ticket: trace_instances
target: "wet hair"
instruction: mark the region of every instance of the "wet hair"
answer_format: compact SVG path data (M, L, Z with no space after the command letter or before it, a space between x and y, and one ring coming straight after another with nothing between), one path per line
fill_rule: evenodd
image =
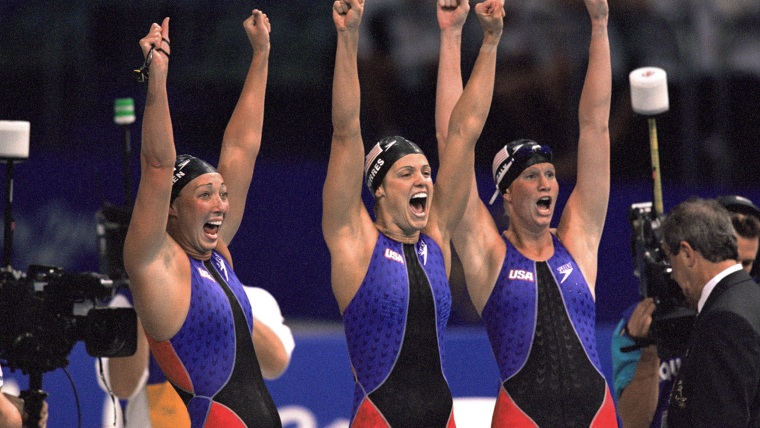
M551 148L545 145L541 145L532 140L526 139L519 139L511 142L498 151L494 157L492 165L492 172L496 190L490 201L491 205L499 194L504 194L515 179L527 168L535 164L547 162L551 163L553 158Z
M403 157L410 154L424 154L420 148L414 143L400 136L390 136L382 139L373 147L365 157L364 169L366 184L370 191L373 195L394 163Z
M172 180L172 189L170 202L173 202L179 195L182 189L191 181L197 177L204 174L218 172L215 168L203 160L187 154L177 155Z
M737 240L729 211L716 200L693 197L679 204L668 213L661 226L662 240L672 254L679 254L681 241L685 241L708 261L715 263L727 260L738 260L738 253Z

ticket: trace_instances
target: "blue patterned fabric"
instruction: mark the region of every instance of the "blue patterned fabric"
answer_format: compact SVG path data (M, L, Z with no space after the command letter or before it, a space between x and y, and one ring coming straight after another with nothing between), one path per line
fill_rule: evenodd
M354 414L364 397L379 387L392 371L404 338L409 300L409 281L404 257L403 244L380 234L372 256L366 276L356 294L343 313L344 326L350 359L355 372L357 382L354 397ZM422 234L415 247L419 262L427 275L434 297L438 342L443 366L443 337L451 307L451 296L440 247L428 236Z
M522 368L529 354L534 337L537 309L537 294L535 262L525 257L505 238L507 249L505 260L493 291L482 312L482 316L497 362L502 382L510 378ZM556 236L552 235L554 243L555 253L547 262L561 293L567 313L590 361L601 372L595 337L595 304L589 288L578 266Z

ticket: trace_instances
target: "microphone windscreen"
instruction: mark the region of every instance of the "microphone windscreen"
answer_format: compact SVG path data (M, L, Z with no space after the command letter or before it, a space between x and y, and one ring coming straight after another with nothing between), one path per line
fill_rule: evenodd
M669 102L666 72L663 69L655 67L643 67L632 71L629 75L632 108L634 112L644 115L654 115L662 113L669 110Z
M134 123L136 119L135 114L134 106L134 102L133 98L116 98L114 105L114 123L121 125L126 125Z
M0 121L0 158L7 159L28 159L29 155L30 127L30 122L26 121L3 121Z

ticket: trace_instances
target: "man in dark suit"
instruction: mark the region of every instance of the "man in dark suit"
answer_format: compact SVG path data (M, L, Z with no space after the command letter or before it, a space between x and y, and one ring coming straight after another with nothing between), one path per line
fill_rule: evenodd
M663 249L673 269L672 275L683 291L688 305L698 313L691 336L689 347L671 394L667 417L667 427L760 427L760 288L738 262L737 241L728 211L716 201L693 198L679 204L666 217L661 228Z
M613 370L613 382L618 414L624 427L659 428L664 426L663 419L670 401L670 393L681 366L682 357L681 353L674 353L666 358L659 358L657 344L649 342L652 317L656 307L655 298L648 297L627 308L612 334L611 346ZM757 275L752 271L757 259L760 234L760 209L748 198L737 195L727 195L717 198L718 202L728 210L736 233L738 248L738 262L757 281ZM632 351L627 350L638 343L644 346Z

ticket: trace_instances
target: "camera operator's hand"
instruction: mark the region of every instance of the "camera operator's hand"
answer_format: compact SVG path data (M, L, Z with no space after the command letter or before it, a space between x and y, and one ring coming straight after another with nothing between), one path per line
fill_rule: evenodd
M635 340L643 340L649 338L649 332L652 321L652 314L656 307L652 297L643 300L636 306L626 326L626 331L629 336Z
M21 427L21 415L19 410L15 403L10 400L9 395L0 392L0 426L4 427Z
M644 344L640 349L640 355L631 379L622 391L618 400L618 412L624 427L649 427L653 419L657 406L659 394L659 370L660 362L656 346L649 341L649 332L652 321L652 315L656 306L652 298L647 298L638 303L628 321L625 328L627 335L638 344Z
M20 415L23 415L23 427L29 427L29 419L27 414L24 408L24 400L21 398L14 395L3 393L3 396L11 403L15 406L18 411ZM37 426L40 428L46 428L47 424L48 416L48 406L47 402L43 401L43 406L40 412L39 418L39 422Z

